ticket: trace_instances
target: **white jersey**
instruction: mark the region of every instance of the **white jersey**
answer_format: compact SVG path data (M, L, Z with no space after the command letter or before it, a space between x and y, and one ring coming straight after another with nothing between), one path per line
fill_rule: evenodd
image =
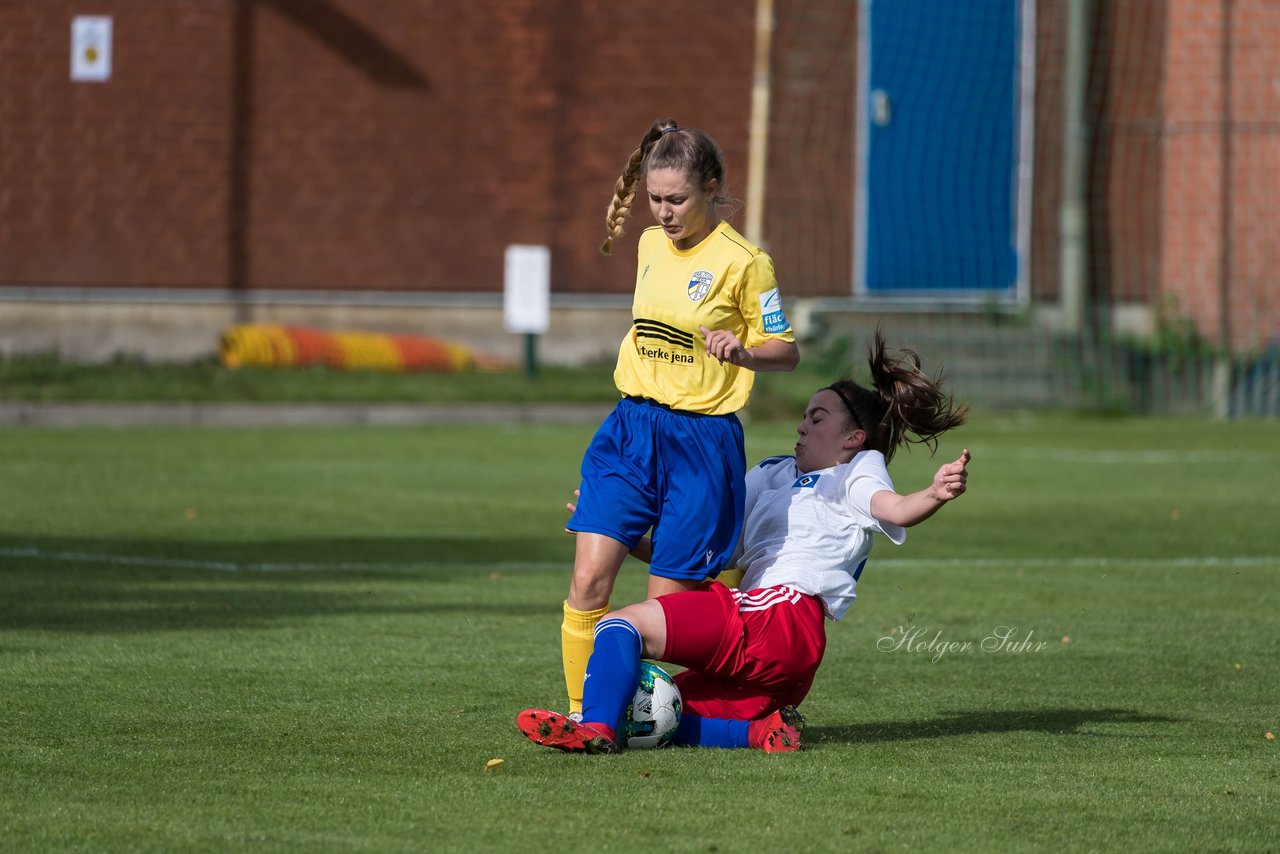
M876 520L871 513L871 496L882 490L894 490L881 452L863 450L848 463L808 473L800 473L792 456L769 457L746 475L745 523L733 562L745 573L739 588L744 591L782 585L822 598L828 617L838 621L856 598L855 585L872 547L871 533L880 532L897 545L906 541L904 528Z

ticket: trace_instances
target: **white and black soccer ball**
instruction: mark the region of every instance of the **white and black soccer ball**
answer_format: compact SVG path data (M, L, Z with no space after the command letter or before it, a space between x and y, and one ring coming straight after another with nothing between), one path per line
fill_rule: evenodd
M674 736L680 721L682 706L681 695L671 676L659 667L647 661L642 661L639 683L622 723L621 739L628 748L655 748L667 745Z

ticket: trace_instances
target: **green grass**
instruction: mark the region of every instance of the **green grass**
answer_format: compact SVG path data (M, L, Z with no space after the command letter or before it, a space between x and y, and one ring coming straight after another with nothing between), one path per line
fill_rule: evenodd
M214 402L283 403L317 402L322 403L606 403L618 399L610 365L563 366L543 365L532 380L521 370L451 374L401 374L372 371L339 371L317 366L298 369L226 368L213 358L185 363L148 363L124 356L105 363L66 362L53 354L0 358L0 401ZM749 415L759 420L791 420L804 406L812 392L843 375L833 358L815 359L792 373L757 376Z
M530 381L521 370L457 374L395 373L372 371L340 371L319 367L284 370L248 367L229 370L213 359L184 363L148 363L125 357L101 364L70 363L52 355L0 359L0 400L57 401L339 402L453 403L458 402L584 402L616 400L618 393L612 382L610 370L596 366L573 368L552 365L540 367L536 378Z
M562 704L557 625L573 543L559 528L589 427L375 429L0 430L0 839L7 850L563 850L575 847L711 850L1274 850L1280 764L1277 705L1280 586L1280 435L1268 424L1057 417L980 418L945 442L940 459L973 448L970 493L896 547L879 543L847 619L830 627L828 656L807 703L806 749L786 756L711 750L634 751L617 757L568 756L531 746L516 733L513 716L525 706ZM1020 652L883 650L902 635L978 644L1002 625L1047 646ZM754 423L748 430L749 457L788 449L791 428ZM900 488L918 486L940 462L915 452L892 466ZM644 588L643 567L626 566L614 601L634 600Z

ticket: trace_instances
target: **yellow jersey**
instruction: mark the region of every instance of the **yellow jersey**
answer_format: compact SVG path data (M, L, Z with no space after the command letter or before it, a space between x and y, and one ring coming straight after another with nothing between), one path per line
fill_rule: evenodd
M745 407L754 381L754 371L719 361L708 353L699 326L733 332L745 347L754 347L772 338L793 342L794 334L784 314L772 259L722 220L707 238L689 250L678 250L658 226L648 227L639 240L637 276L633 306L633 326L621 344L614 378L618 389L625 395L649 398L678 410L722 416Z

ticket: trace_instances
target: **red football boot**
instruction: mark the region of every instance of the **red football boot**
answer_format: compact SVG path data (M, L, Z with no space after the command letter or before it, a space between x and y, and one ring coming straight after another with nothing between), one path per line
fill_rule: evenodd
M539 709L527 709L518 715L517 726L524 735L537 744L569 752L582 752L592 754L610 754L620 752L616 734L606 725L580 722L575 721L565 714Z

